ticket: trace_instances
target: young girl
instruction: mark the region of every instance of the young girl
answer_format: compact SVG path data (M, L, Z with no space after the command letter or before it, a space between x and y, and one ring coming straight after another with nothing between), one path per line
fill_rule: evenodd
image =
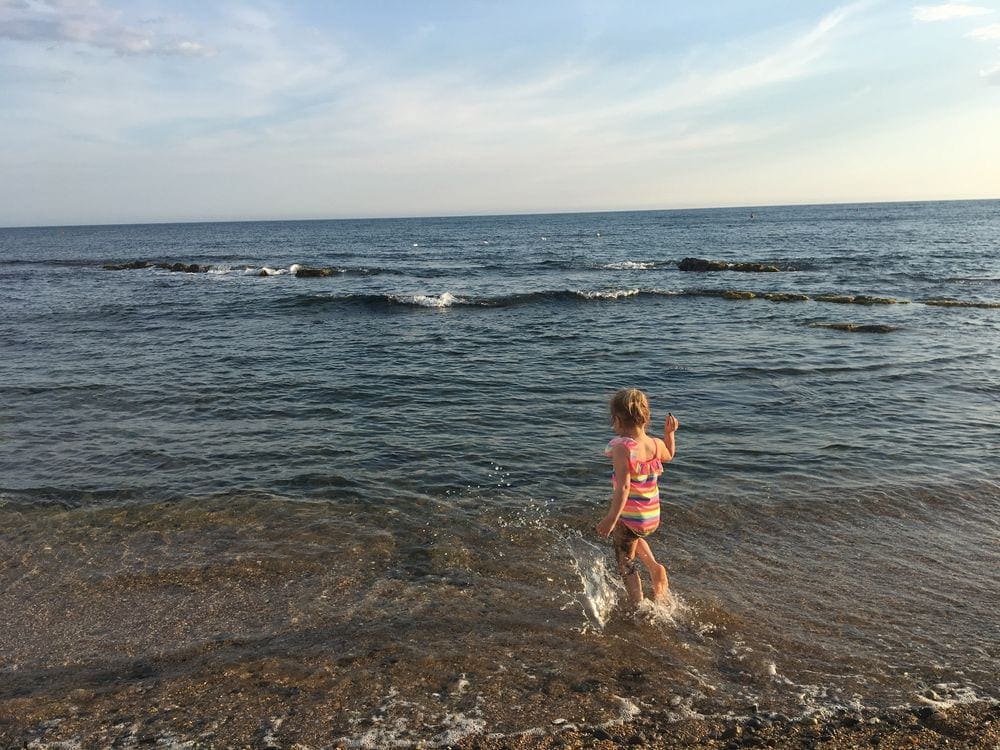
M595 529L603 537L612 536L616 558L631 604L637 606L643 599L642 584L635 563L637 554L651 576L654 598L659 600L667 596L668 580L665 567L657 562L645 538L658 528L660 515L658 477L663 471L663 463L671 460L675 453L675 434L680 422L670 413L665 419L663 441L645 434L651 417L647 396L639 389L624 389L615 393L610 402L611 427L620 437L611 440L605 452L613 461L614 473L612 478L613 492L609 511Z

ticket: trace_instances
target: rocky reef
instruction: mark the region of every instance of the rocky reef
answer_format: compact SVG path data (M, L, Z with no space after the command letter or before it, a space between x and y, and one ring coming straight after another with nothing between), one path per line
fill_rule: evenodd
M815 301L842 304L879 305L902 304L909 304L909 301L888 297L876 297L864 295L821 295L814 297Z
M188 264L178 262L172 263L145 261L133 261L121 264L106 264L102 267L106 270L118 271L127 270L136 270L154 268L175 272L192 273L204 273L210 270L211 266L192 263Z
M327 277L335 275L338 273L336 269L328 268L315 268L301 267L295 270L295 276L299 278L314 278Z
M730 271L759 273L778 272L783 270L774 265L759 263L741 263L722 261L718 261L688 257L678 263L679 270L689 272L707 272Z
M899 329L893 326L882 324L833 323L827 323L818 322L809 324L809 327L818 328L824 328L849 332L874 333L889 333Z
M950 299L930 299L923 302L925 305L941 307L967 307L974 308L995 309L1000 308L1000 302L987 302L965 301Z

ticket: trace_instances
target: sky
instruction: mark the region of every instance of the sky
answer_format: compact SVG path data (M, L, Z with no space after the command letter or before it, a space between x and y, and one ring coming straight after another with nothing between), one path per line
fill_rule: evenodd
M1000 198L1000 0L964 3L668 0L651 1L375 0L308 2L101 0L0 0L0 226L17 226L182 221L461 215L849 202Z

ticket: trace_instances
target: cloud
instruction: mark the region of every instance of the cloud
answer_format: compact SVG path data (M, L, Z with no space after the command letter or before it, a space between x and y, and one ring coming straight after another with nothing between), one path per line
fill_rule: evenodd
M829 52L835 32L845 21L864 7L865 3L853 3L836 9L821 18L812 28L747 62L726 67L694 72L668 84L643 100L625 103L621 108L639 114L643 111L650 114L697 108L731 100L771 86L803 79L815 73L819 61Z
M985 41L1000 39L1000 23L997 23L975 29L967 34L968 37L980 40L987 40Z
M936 22L953 20L959 18L978 16L993 13L992 9L963 3L947 3L931 6L914 6L913 11L913 19L922 22Z
M980 75L988 84L1000 86L1000 64L998 64L989 69L980 70Z
M121 20L120 13L105 9L98 0L4 0L0 5L0 38L28 42L80 44L113 51L123 55L171 55L191 57L203 57L215 54L211 48L191 40L160 37L141 25L131 25Z

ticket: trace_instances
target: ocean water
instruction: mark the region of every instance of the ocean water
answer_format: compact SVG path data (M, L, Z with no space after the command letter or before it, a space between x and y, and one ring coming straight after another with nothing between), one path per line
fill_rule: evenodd
M651 706L672 707L678 717L742 715L753 708L803 716L853 709L1000 697L1000 201L457 218L0 229L0 377L4 390L0 443L0 697L51 700L94 684L171 694L189 713L209 715L219 707L191 685L229 684L261 674L257 694L279 683L297 721L359 746L415 742L446 744L469 732L525 733L560 722L614 722ZM662 478L663 522L650 543L671 574L672 602L633 614L624 609L608 545L592 531L609 501L607 397L627 385L649 393L657 429L669 409L680 419L677 456ZM776 265L778 272L681 272L676 263L686 256ZM104 268L138 261L208 265L208 272ZM296 277L292 264L332 270L323 278Z

